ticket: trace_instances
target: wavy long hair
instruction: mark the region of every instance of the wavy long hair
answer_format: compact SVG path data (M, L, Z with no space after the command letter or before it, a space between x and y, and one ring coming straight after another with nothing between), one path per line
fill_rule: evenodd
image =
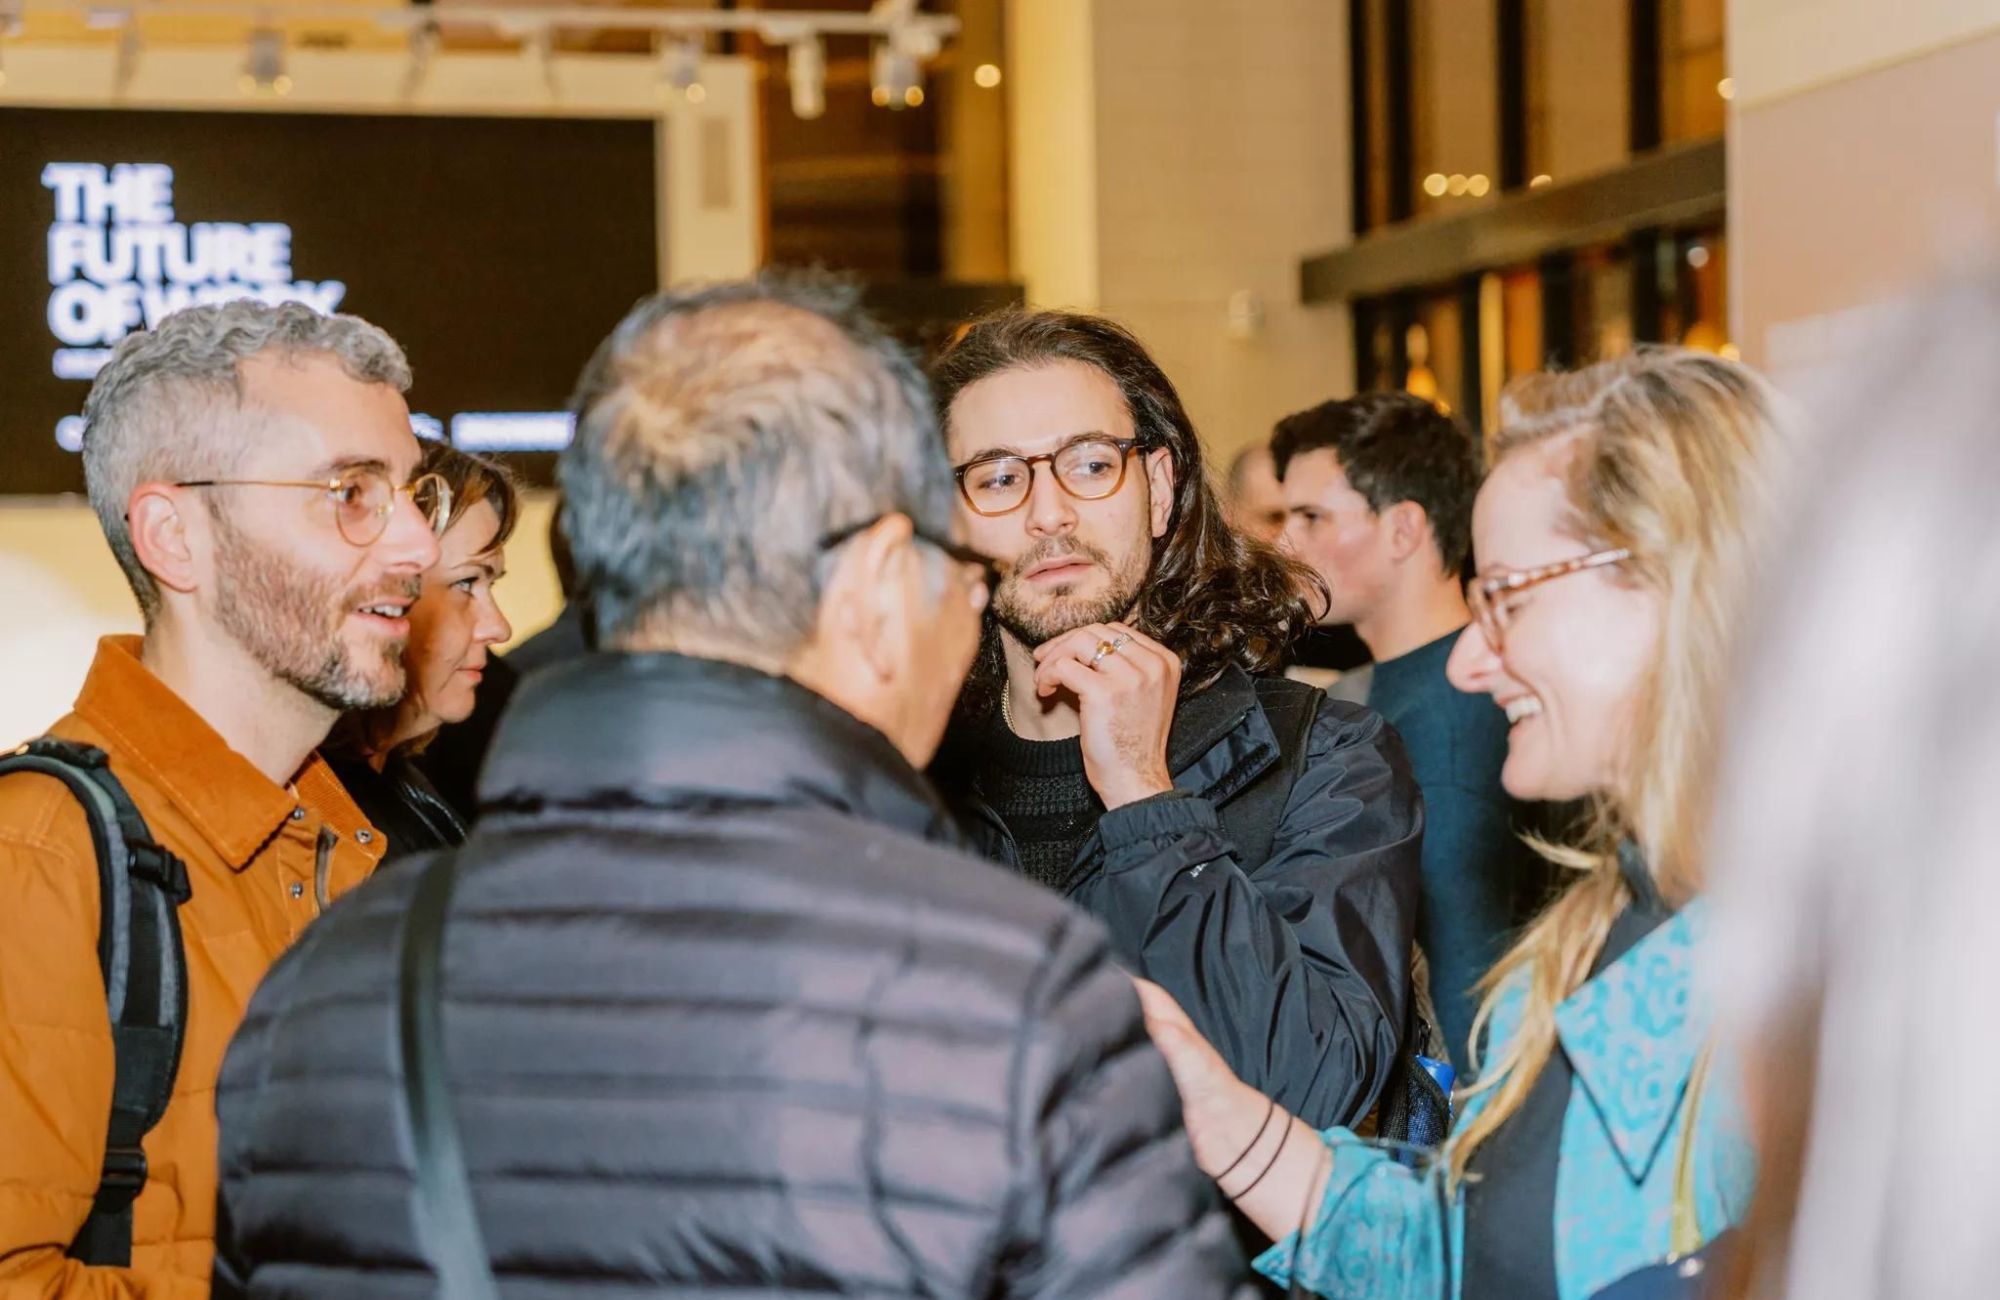
M1094 367L1118 385L1142 446L1171 453L1176 496L1164 535L1154 540L1151 565L1132 620L1135 627L1175 652L1182 659L1184 695L1209 687L1232 663L1254 674L1278 671L1290 642L1312 624L1310 598L1324 591L1313 571L1231 527L1209 478L1198 434L1173 384L1129 329L1103 317L1063 311L1011 309L971 322L930 368L942 432L948 436L952 402L966 387L999 373L1071 361ZM998 682L1003 673L997 630L989 615L987 637L961 700L961 712L983 714L997 702Z
M1483 1000L1472 1033L1476 1045L1504 990L1525 981L1526 999L1519 1028L1491 1060L1475 1060L1477 1082L1464 1095L1493 1094L1485 1108L1451 1140L1448 1153L1452 1180L1460 1179L1473 1153L1517 1111L1556 1048L1555 1008L1585 982L1618 913L1632 900L1619 870L1618 846L1628 839L1641 849L1662 899L1678 907L1703 889L1703 829L1714 750L1712 702L1724 687L1729 632L1746 585L1754 536L1766 509L1768 463L1777 437L1772 391L1754 372L1713 355L1677 348L1652 348L1568 374L1531 377L1504 393L1494 462L1569 439L1567 531L1589 549L1628 548L1633 558L1611 571L1614 579L1648 589L1660 598L1660 626L1616 784L1591 796L1589 813L1573 842L1536 844L1554 863L1581 873L1482 981Z

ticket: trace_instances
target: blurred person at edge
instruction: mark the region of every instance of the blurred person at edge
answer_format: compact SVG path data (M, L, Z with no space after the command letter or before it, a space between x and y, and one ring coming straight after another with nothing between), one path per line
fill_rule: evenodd
M1285 537L1290 552L1316 570L1330 598L1330 616L1356 626L1375 660L1365 701L1401 735L1424 797L1423 904L1416 934L1429 963L1431 990L1451 1059L1465 1062L1478 1000L1474 987L1548 897L1548 872L1519 835L1536 811L1509 800L1499 780L1508 745L1508 720L1488 694L1460 692L1447 679L1447 660L1471 618L1462 577L1470 554L1473 506L1482 475L1481 453L1469 431L1428 401L1407 392L1373 392L1320 404L1280 420L1271 445L1289 514Z
M1720 710L1725 740L1712 833L1717 913L1714 987L1727 991L1723 1026L1741 1046L1762 1169L1745 1235L1747 1294L1784 1300L1886 1297L1968 1300L2000 1291L2000 1190L1991 1173L2000 1151L2000 1115L1983 1094L1996 1073L1996 1038L1979 1026L1975 1009L2000 979L2000 697L1991 680L2000 656L2000 415L2000 375L1990 361L2000 337L2000 278L1981 274L1895 309L1824 392L1798 479L1787 490L1768 579Z
M1285 670L1289 676L1327 689L1334 698L1365 704L1371 676L1369 650L1350 623L1316 622L1295 638L1285 652ZM1224 508L1231 525L1260 542L1275 546L1281 544L1287 517L1282 485L1278 477L1271 446L1257 443L1243 450L1231 461L1225 480Z
M186 1034L168 1106L143 1141L147 1177L132 1206L130 1267L89 1266L65 1256L91 1213L105 1158L114 1080L113 1046L99 956L99 900L92 833L74 796L54 778L32 773L0 777L0 1295L193 1298L208 1295L216 1200L214 1086L229 1036L267 968L331 902L371 873L386 845L316 751L342 711L391 704L403 694L409 604L439 551L431 517L446 504L417 476L420 453L402 394L411 378L403 353L384 332L356 318L246 302L190 308L122 341L95 380L85 409L84 471L92 504L144 616L144 636L104 638L73 709L51 734L102 749L155 839L184 862L193 892L178 911L185 956Z
M1243 1076L1322 1124L1358 1122L1375 1103L1414 1029L1412 960L1422 816L1419 797L1399 740L1376 714L1272 675L1288 637L1307 621L1312 572L1226 525L1202 464L1199 438L1170 381L1131 333L1103 318L1049 311L1001 313L976 322L932 367L959 492L959 517L972 543L1010 566L991 607L983 647L932 773L985 854L1056 890L1105 923L1125 964L1172 990ZM1239 810L1268 810L1253 825Z
M379 874L264 982L231 1049L216 1096L223 1137L216 1294L313 1298L430 1291L438 1267L397 1065L401 936L410 912L445 919L437 1000L473 1209L500 1292L978 1297L1215 1297L1249 1278L1213 1189L1194 1164L1171 1081L1097 923L960 849L956 829L923 776L974 651L995 570L956 538L952 485L926 383L908 355L831 287L787 276L648 298L603 343L579 383L577 435L560 460L568 531L604 649L524 679L480 779L481 814L464 845Z
M486 671L497 659L489 650L509 639L513 629L495 599L494 586L505 573L505 545L518 519L518 494L507 469L443 443L428 443L420 469L442 478L450 493L451 513L439 542L440 554L409 614L411 633L402 657L408 687L397 705L344 716L323 751L352 797L378 828L388 833L391 850L384 860L463 843L469 821L437 791L416 760L444 726L464 723L473 713Z
M1177 1075L1198 1160L1253 1220L1281 1242L1257 1261L1262 1272L1341 1300L1429 1300L1433 1297L1582 1300L1660 1261L1693 1251L1737 1222L1748 1204L1756 1165L1743 1118L1737 1054L1712 1034L1715 1005L1694 966L1707 923L1701 831L1713 749L1707 742L1709 707L1724 683L1726 642L1765 507L1765 481L1778 436L1770 389L1746 368L1683 349L1650 349L1568 375L1530 378L1505 394L1497 460L1475 503L1473 622L1453 650L1448 676L1460 690L1490 694L1512 720L1501 783L1519 800L1590 799L1596 815L1576 841L1547 851L1578 876L1484 980L1475 1070L1446 1145L1413 1166L1339 1128L1316 1134L1288 1116L1268 1125L1267 1100L1234 1079L1164 991L1144 988L1150 1026Z

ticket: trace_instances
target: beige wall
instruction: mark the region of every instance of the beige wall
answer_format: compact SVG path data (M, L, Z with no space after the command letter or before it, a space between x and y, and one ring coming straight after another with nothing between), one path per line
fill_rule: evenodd
M1732 332L1749 360L1784 380L1807 382L1815 371L1835 366L1865 333L1870 309L1963 267L2000 258L2000 6L1956 0L1905 0L1893 6L1862 0L1738 0L1730 6L1730 61L1737 94L1729 134Z
M1297 280L1300 257L1344 242L1351 231L1344 0L1262 0L1250 5L1203 0L1016 0L1008 6L1016 264L1036 304L1097 308L1133 326L1171 374L1218 461L1268 431L1278 417L1351 388L1352 359L1346 312L1300 305ZM1229 324L1231 296L1248 293L1262 310L1261 326L1238 337Z

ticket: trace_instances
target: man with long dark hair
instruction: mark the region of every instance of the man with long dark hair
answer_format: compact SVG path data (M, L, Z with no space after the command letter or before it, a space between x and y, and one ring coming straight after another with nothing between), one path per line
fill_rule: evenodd
M1310 623L1311 574L1228 526L1206 476L1198 437L1171 383L1131 333L1101 318L1057 312L1009 312L974 323L932 371L969 541L1007 569L989 612L985 641L933 774L986 854L1061 892L1108 925L1123 963L1169 990L1243 1078L1317 1125L1356 1122L1375 1102L1410 1025L1409 955L1417 910L1421 802L1397 737L1376 715L1274 675L1290 638Z

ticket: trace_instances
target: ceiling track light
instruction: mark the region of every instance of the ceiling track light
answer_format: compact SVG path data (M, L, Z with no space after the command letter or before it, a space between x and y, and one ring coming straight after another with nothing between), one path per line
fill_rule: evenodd
M818 35L806 35L792 40L787 47L787 72L792 108L796 118L812 120L822 117L825 111L826 61L824 42Z
M872 41L871 92L876 103L901 110L925 103L924 67L962 27L957 16L923 11L924 0L874 0L866 12L826 9L653 9L586 0L574 5L458 0L449 11L453 23L486 26L519 41L542 62L543 78L555 97L557 82L553 49L542 33L558 30L649 34L658 48L663 87L692 104L706 100L700 69L710 35L756 32L770 45L785 45L793 110L799 118L814 119L825 114L827 36L858 37ZM299 0L285 11L286 22L370 21L385 32L408 34L410 59L400 90L405 101L420 96L440 47L437 22L429 5L390 3L386 0ZM146 0L148 18L164 16L236 20L251 29L240 81L244 93L288 93L292 79L285 69L285 37L273 24L269 0ZM28 8L66 15L94 30L127 32L135 27L135 0L0 0L0 38L20 35ZM120 46L119 85L128 84L141 50L136 43ZM979 85L997 84L997 76L987 76Z
M921 65L911 54L897 48L892 41L885 40L876 42L871 55L871 99L877 106L897 110L921 106L924 100Z
M701 65L705 50L703 42L697 37L681 37L668 42L662 47L660 79L663 91L681 96L691 103L701 103L705 98L705 90L701 82Z
M244 92L283 95L289 93L292 83L285 66L285 39L281 30L258 26L249 33L245 59L240 84Z

